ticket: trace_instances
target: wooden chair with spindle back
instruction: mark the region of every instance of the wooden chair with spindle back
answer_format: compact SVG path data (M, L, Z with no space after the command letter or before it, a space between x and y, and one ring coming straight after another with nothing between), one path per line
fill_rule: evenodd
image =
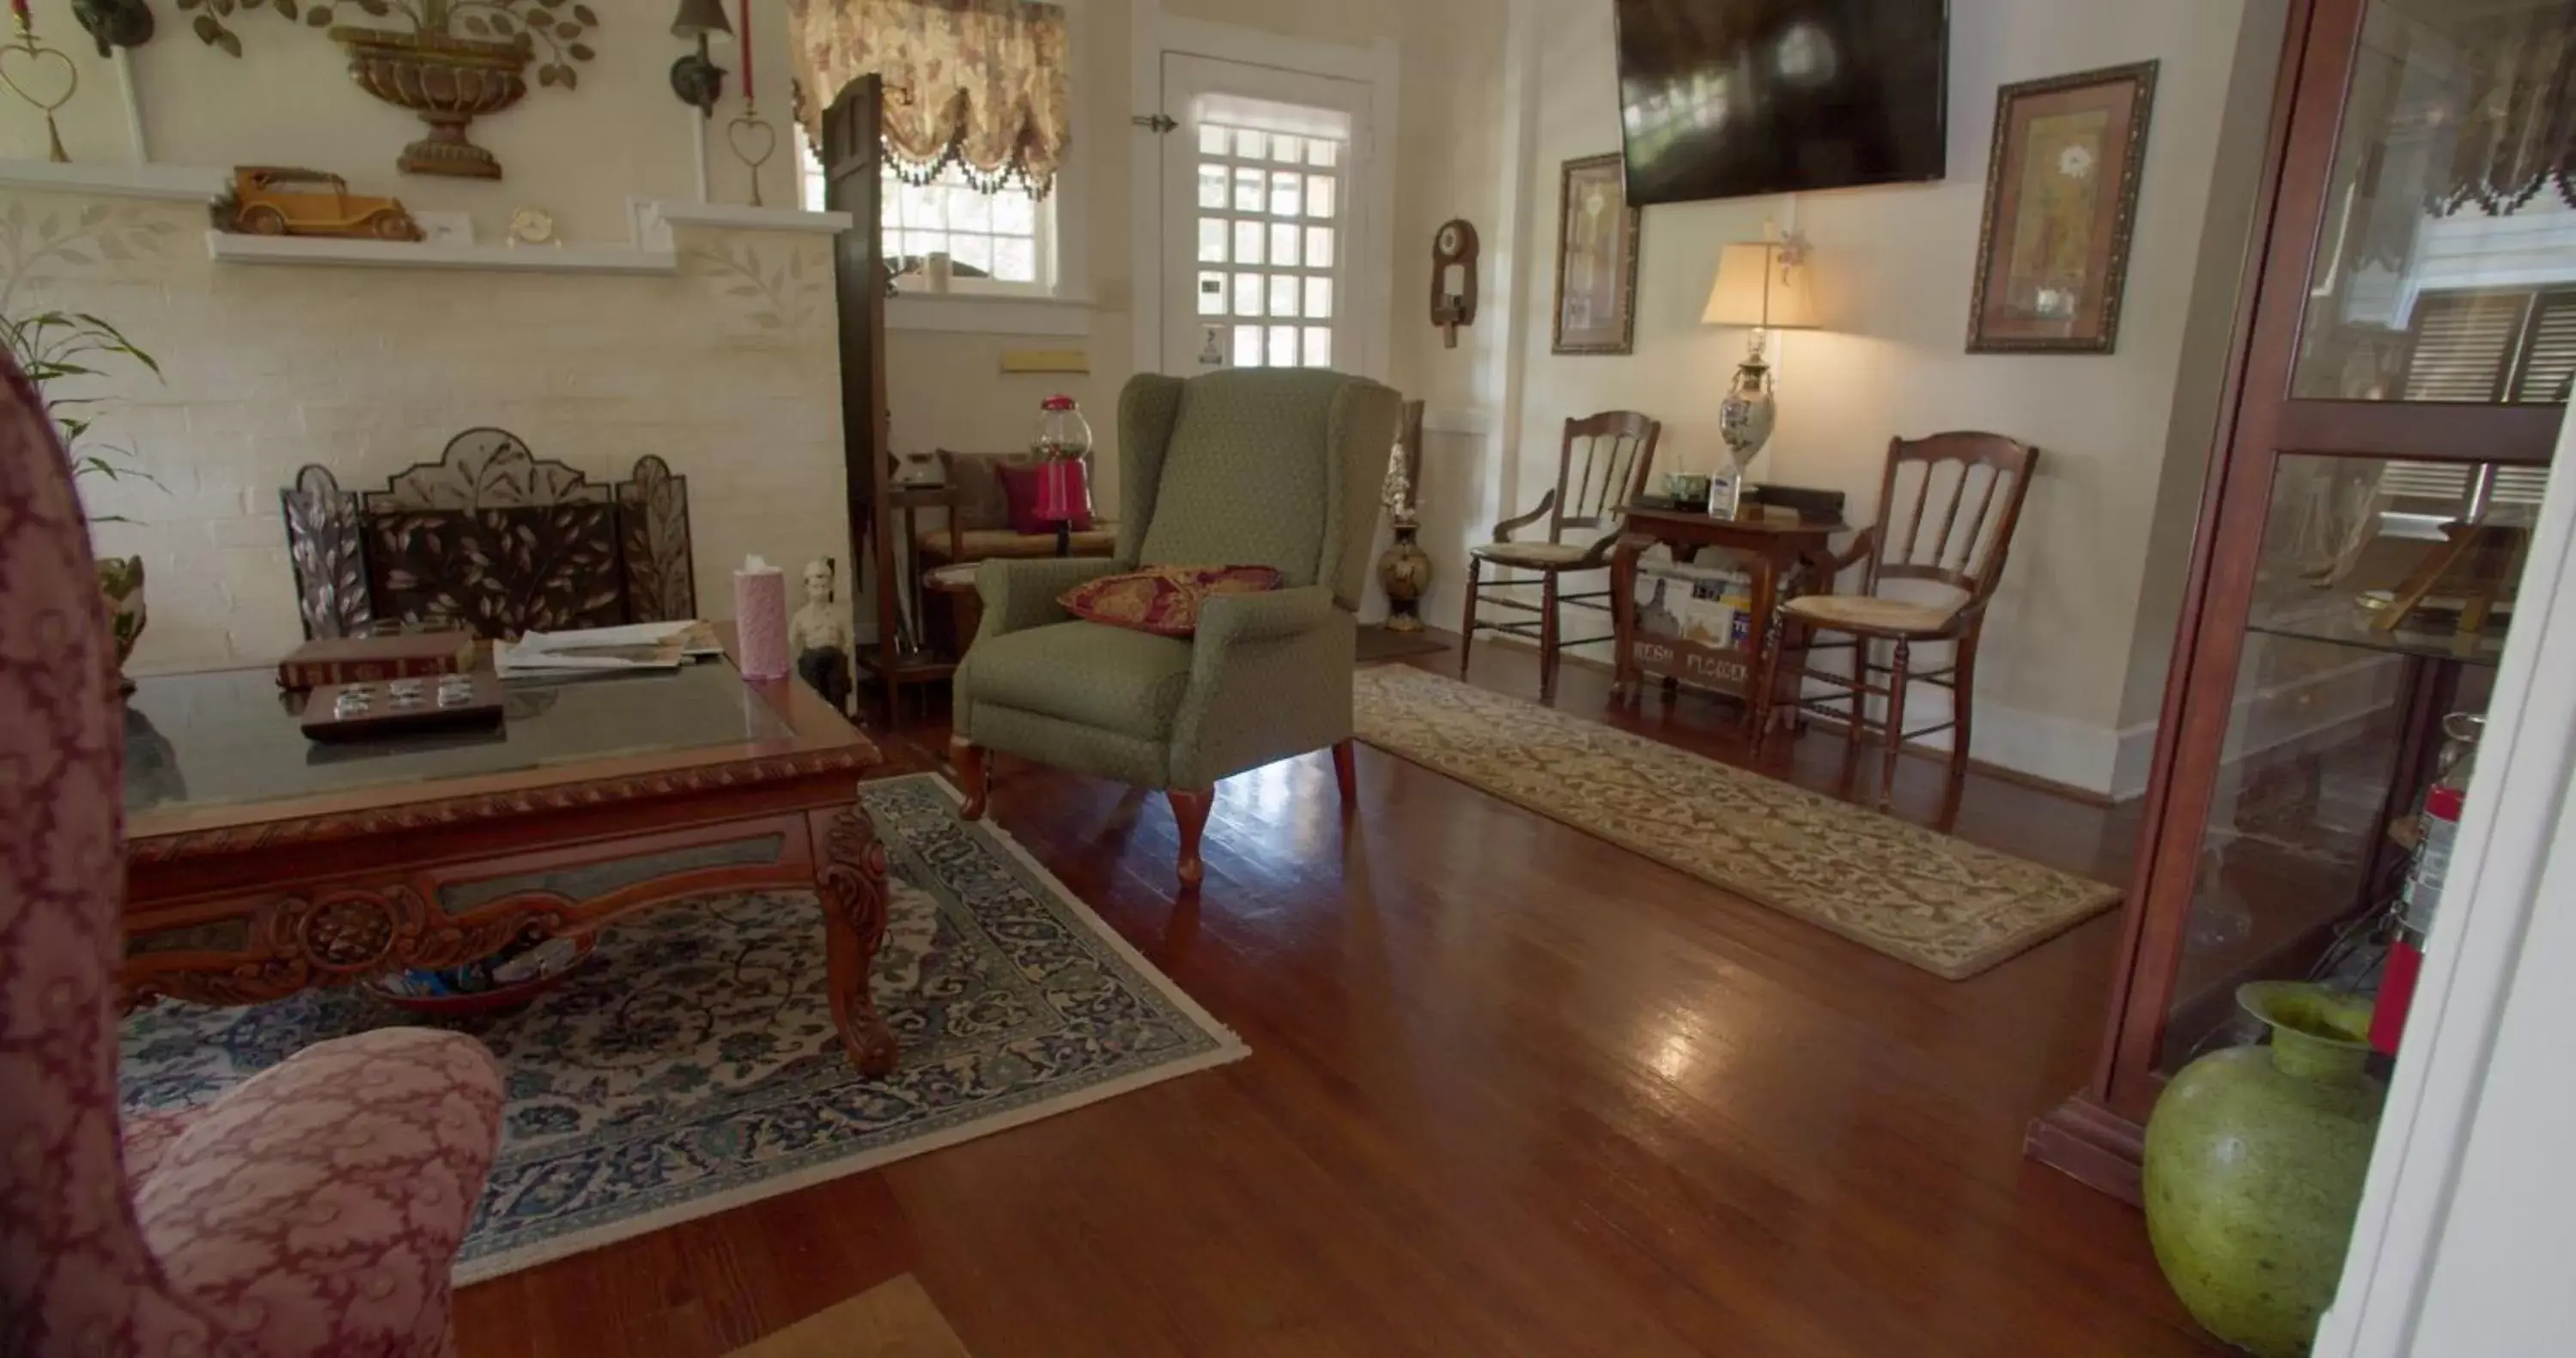
M1647 488L1661 423L1634 411L1613 411L1565 421L1559 481L1532 512L1497 524L1490 543L1471 547L1460 652L1460 675L1466 674L1476 632L1486 630L1537 640L1540 649L1542 701L1553 701L1560 652L1570 646L1612 644L1612 635L1563 643L1559 637L1558 606L1571 605L1609 613L1609 588L1580 594L1561 594L1560 577L1568 573L1607 569L1624 511ZM1481 568L1487 563L1541 574L1540 602L1500 594L1482 600ZM1488 623L1481 618L1480 601L1538 617ZM1549 523L1545 541L1514 542L1510 535L1544 519ZM1599 535L1590 542L1566 542L1569 531Z
M1852 595L1822 593L1799 596L1775 610L1765 645L1755 730L1758 749L1776 722L1772 699L1784 651L1798 651L1796 674L1846 690L1799 702L1799 710L1846 720L1845 780L1851 779L1866 732L1870 697L1885 699L1879 805L1887 806L1904 741L1952 730L1943 818L1955 815L1969 756L1976 657L1986 610L1998 584L2040 450L1998 434L1952 431L1917 440L1891 439L1876 522L1830 563L1823 584L1854 564L1866 564L1862 591ZM1910 731L1904 727L1908 687L1924 682L1952 691L1951 720ZM1923 673L1913 669L1912 646L1927 642L1953 645L1950 665ZM1812 668L1815 652L1846 649L1854 654L1849 675ZM1877 664L1872 646L1892 642L1892 664ZM1784 645L1794 622L1807 636L1802 643ZM1851 640L1818 643L1816 633L1838 633ZM1903 598L1881 593L1890 583L1904 583Z

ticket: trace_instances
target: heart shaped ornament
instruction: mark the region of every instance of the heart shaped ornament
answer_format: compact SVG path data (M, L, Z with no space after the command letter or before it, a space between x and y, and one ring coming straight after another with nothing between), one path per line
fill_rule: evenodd
M61 50L41 47L0 46L0 83L48 116L67 103L76 90L77 72L71 59ZM46 93L58 87L59 93Z
M733 119L728 126L728 141L736 156L756 170L772 156L776 148L777 136L775 128L766 121L745 116Z

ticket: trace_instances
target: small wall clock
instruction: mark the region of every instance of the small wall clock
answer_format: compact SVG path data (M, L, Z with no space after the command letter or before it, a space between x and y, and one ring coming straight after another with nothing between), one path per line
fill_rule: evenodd
M1444 347L1454 349L1457 345L1457 329L1474 323L1478 302L1476 266L1480 247L1477 233L1470 222L1455 218L1439 227L1434 237L1431 309L1431 322L1444 330Z
M509 225L509 238L512 245L560 245L554 220L550 214L532 206L522 206L513 211Z

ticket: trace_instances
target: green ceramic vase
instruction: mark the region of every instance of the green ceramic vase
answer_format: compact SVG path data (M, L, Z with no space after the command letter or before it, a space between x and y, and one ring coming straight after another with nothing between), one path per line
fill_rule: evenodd
M2169 1083L2153 1111L2145 1135L2143 1198L2151 1243L2163 1272L2190 1312L2214 1335L2263 1358L2297 1358L2310 1352L2319 1316L2334 1297L2386 1091L2366 1070L2369 1005L2361 998L2312 984L2267 982L2240 987L2237 1002L2271 1029L2271 1044L2220 1050L2191 1063Z

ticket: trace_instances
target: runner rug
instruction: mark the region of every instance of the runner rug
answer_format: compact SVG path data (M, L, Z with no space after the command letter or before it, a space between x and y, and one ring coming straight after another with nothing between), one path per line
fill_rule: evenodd
M1382 749L1950 980L1971 977L2116 905L2121 890L1997 852L1652 740L1407 666L1385 665L1357 671L1357 735Z

